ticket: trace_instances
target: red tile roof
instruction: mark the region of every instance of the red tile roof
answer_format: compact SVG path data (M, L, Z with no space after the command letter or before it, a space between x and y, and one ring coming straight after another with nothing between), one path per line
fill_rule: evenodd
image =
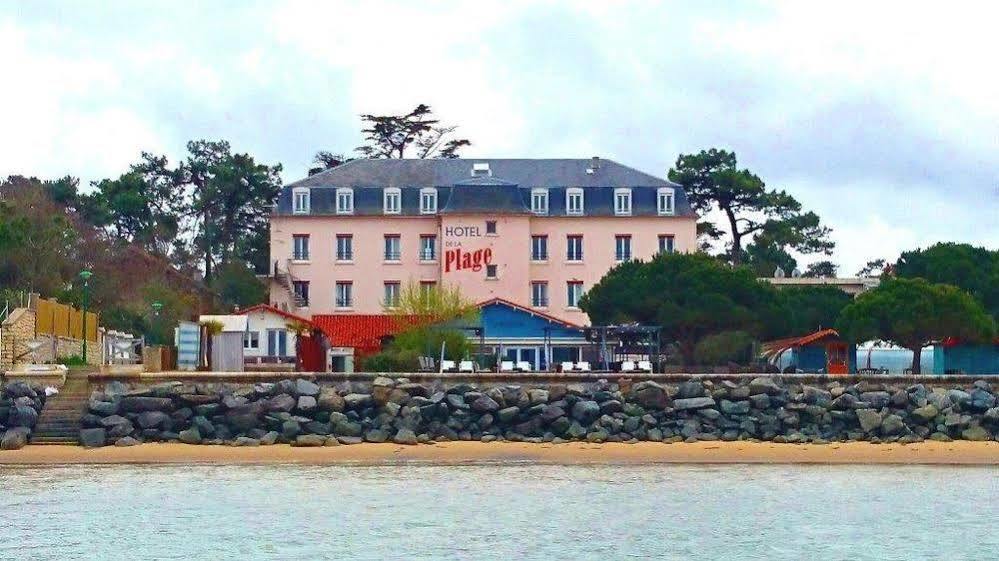
M788 349L812 344L827 338L839 339L839 333L832 329L825 329L803 336L793 337L766 342L761 345L761 354L766 357L779 355Z
M308 319L277 308L268 304L259 304L249 308L233 312L234 314L243 315L258 311L263 311L273 313L291 320L301 322L307 325L315 327L314 322Z
M381 348L381 342L384 337L396 334L412 323L393 315L379 314L325 314L313 316L313 323L329 338L331 345L339 347L354 347L356 356L378 352Z

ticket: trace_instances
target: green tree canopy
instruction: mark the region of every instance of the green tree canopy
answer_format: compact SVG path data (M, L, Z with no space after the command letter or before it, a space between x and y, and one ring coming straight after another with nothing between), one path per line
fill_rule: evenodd
M402 115L379 115L365 114L361 116L366 144L354 149L364 158L404 158L408 156L419 158L457 158L460 149L472 145L468 139L452 138L457 126L441 125L428 105L420 104L410 112ZM412 148L413 154L407 153Z
M926 249L919 249L902 253L895 265L894 269L897 276L905 278L923 278L934 283L944 283L956 286L968 292L979 301L994 318L999 320L999 250L992 250L967 244L949 243L939 243Z
M243 261L231 261L218 267L217 276L213 279L211 287L219 297L221 308L230 313L235 307L244 308L267 302L268 298L267 287L256 277L251 266Z
M922 348L936 341L951 337L971 342L985 341L994 335L995 327L993 319L975 299L966 292L954 286L943 284L934 284L922 278L909 279L899 278L885 280L876 288L861 294L851 303L844 308L837 325L841 335L850 340L858 342L880 339L911 350L913 354L912 373L920 374L920 356Z
M757 280L750 268L732 267L704 254L662 254L650 261L629 261L616 266L583 296L580 305L595 325L632 322L662 326L662 337L665 342L676 341L686 364L693 364L695 360L695 347L698 341L709 335L730 331L744 331L758 338L774 336L785 330L783 313L775 288Z
M743 259L744 239L762 233L768 242L782 249L790 248L802 253L831 253L834 243L829 239L830 229L822 225L818 216L812 212L804 212L799 202L783 190L768 189L762 179L747 169L738 169L736 155L732 152L712 148L696 154L680 154L673 169L669 169L669 178L683 186L693 209L702 215L713 210L721 212L727 221L730 239L729 256L732 263L739 264ZM718 230L702 226L699 233Z
M801 336L823 329L835 327L837 321L842 311L852 300L851 296L838 288L831 286L791 286L782 288L778 292L786 320L783 330L777 337Z

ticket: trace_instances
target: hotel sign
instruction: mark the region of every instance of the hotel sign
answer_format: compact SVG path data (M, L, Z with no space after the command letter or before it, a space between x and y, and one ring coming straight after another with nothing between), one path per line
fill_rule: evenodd
M444 273L455 271L468 270L476 272L480 271L487 265L492 264L492 248L470 248L474 241L482 237L480 226L458 226L445 226L444 231Z

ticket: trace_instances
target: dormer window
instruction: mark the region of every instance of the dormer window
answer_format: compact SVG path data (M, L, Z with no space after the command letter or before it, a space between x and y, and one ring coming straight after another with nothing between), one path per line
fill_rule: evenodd
M311 190L307 187L293 188L293 214L307 214L310 212L311 204L310 198Z
M674 188L670 187L665 187L657 189L657 202L658 214L663 215L670 215L674 214L675 195Z
M548 214L548 190L544 188L536 188L531 190L531 211L536 214L543 215Z
M386 188L383 192L383 210L384 214L399 214L401 209L401 190L398 188Z
M472 169L472 177L486 177L491 176L491 172L490 167L488 163L474 163Z
M420 212L423 214L433 214L437 212L437 190L434 188L424 188L420 190Z
M353 214L354 210L354 196L353 189L349 188L338 188L336 192L336 214Z
M566 213L569 215L582 215L584 212L584 196L583 189L579 188L570 188L566 190Z
M632 211L632 194L630 188L619 188L614 190L614 207L616 215L631 215Z

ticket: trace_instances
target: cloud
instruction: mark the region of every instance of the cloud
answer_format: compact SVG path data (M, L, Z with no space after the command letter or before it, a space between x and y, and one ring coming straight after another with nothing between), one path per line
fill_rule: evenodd
M15 86L0 88L0 174L77 175L88 181L118 174L144 150L181 157L187 139L224 138L266 163L284 163L286 181L302 176L315 150L349 151L360 142L358 114L404 111L424 101L474 143L468 155L547 157L600 155L663 176L678 155L714 146L732 149L771 185L787 189L834 228L839 247L834 259L851 273L867 260L944 238L997 246L994 223L999 213L999 74L990 71L999 42L992 29L999 7L992 2L968 3L960 9L909 3L736 3L478 2L410 2L0 3L0 71Z

